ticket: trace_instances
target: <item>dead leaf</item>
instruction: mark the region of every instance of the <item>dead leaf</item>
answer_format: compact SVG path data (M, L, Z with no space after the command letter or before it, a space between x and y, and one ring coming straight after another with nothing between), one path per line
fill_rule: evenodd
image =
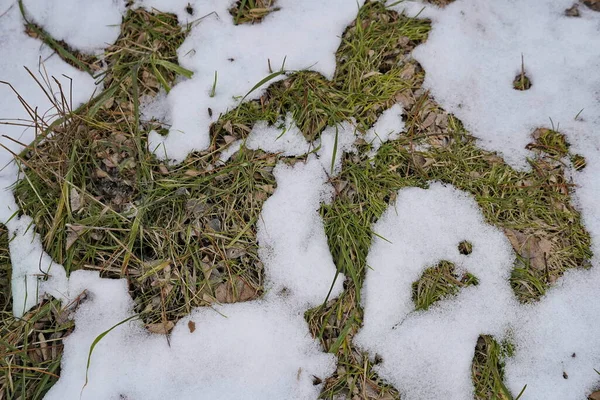
M78 211L81 207L82 203L81 198L77 189L73 187L72 187L70 191L70 201L71 211L74 212Z
M512 246L517 253L526 260L528 260L530 265L534 268L540 270L545 269L547 263L546 261L553 248L552 242L546 238L532 235L527 235L517 230L505 228L504 231Z
M108 173L101 169L96 169L95 173L96 177L101 179L103 178L107 178L109 176Z
M425 129L431 126L435 123L437 116L435 113L431 112L432 113L429 113L425 119L422 124L422 127Z
M236 259L241 257L246 254L245 250L246 249L233 247L226 250L226 257L229 259Z
M256 297L257 291L242 279L234 276L233 281L235 284L235 290L230 282L224 282L217 287L215 291L215 296L218 302L223 303L230 303L247 301Z
M201 172L197 170L191 169L187 169L184 174L187 176L194 177L201 175Z
M600 11L600 0L583 0L583 3L591 9L595 11Z
M66 250L68 250L76 241L83 233L85 227L81 225L78 225L66 224L67 229Z
M164 164L160 164L158 168L159 168L159 172L164 175L168 175L169 174L169 170L168 169Z
M164 323L147 324L146 327L147 330L153 333L160 334L167 334L173 329L174 325L173 321L167 321Z
M415 101L410 97L410 95L403 92L402 92L395 94L395 101L402 104L402 105L405 109L409 109Z
M600 400L600 390L598 391L596 391L589 395L588 399L591 400Z
M230 120L227 120L223 126L223 129L227 132L232 135L233 133L233 129L232 124Z
M406 80L407 80L411 79L414 75L416 71L416 68L414 64L410 63L404 67L400 73L400 78Z
M191 334L192 333L194 332L196 328L195 326L195 322L194 322L190 320L188 323L188 327Z

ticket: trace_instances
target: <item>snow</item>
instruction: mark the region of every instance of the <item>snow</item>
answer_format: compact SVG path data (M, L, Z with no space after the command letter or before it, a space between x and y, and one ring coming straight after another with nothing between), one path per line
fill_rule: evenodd
M472 399L471 365L476 343L480 334L491 334L502 338L514 311L515 301L508 281L514 258L510 244L500 230L485 223L475 200L464 193L438 183L432 183L429 189L409 188L400 191L394 204L390 206L374 226L375 235L367 260L368 270L363 290L364 327L355 338L356 343L371 354L379 354L384 360L374 368L385 379L391 382L400 392L403 399L443 398L448 399ZM426 311L416 311L412 298L412 284L419 280L424 271L443 260L453 262L460 273L470 272L480 281L477 285L464 288L454 297L440 301ZM458 245L464 240L469 241L473 248L471 255L459 254Z
M506 381L512 393L518 394L523 387L527 385L523 398L536 400L549 399L585 399L590 393L598 388L599 376L595 370L599 370L600 360L600 303L598 299L598 288L600 281L600 267L596 264L591 271L573 271L566 274L541 302L533 307L526 307L516 319L513 339L516 344L515 356L506 360Z
M319 143L319 148L317 152L322 165L329 174L334 176L341 172L343 155L346 153L352 153L356 152L355 144L357 137L357 133L355 125L355 121L347 121L338 125L328 127L322 132Z
M525 147L530 141L530 136L535 128L558 126L578 152L597 152L598 137L594 134L600 122L600 76L597 72L600 68L600 13L589 10L584 6L579 7L581 14L580 18L566 17L565 10L573 5L573 0L520 0L483 2L475 0L458 0L444 8L426 7L426 14L433 20L432 29L426 42L415 49L412 54L426 71L424 86L447 111L457 116L471 133L480 139L479 144L486 149L499 152L507 162L516 167L526 168L526 157L532 156ZM523 56L525 71L533 86L525 92L513 89L512 82L521 71L521 56ZM585 151L590 141L596 146ZM401 10L404 3L395 6ZM579 119L574 118L583 109Z
M259 254L266 267L266 279L272 283L272 295L276 295L282 291L299 303L313 307L323 302L334 282L336 269L327 245L327 240L319 212L320 203L331 201L332 186L327 183L327 174L315 156L310 156L306 163L298 163L291 167L280 164L273 171L277 181L277 190L264 204L259 221L257 237L260 245ZM335 280L332 292L334 298L342 291L343 274ZM294 227L292 232L290 226Z
M265 121L257 121L246 140L235 140L221 153L219 161L223 164L228 160L242 147L254 150L262 150L271 153L289 157L306 155L315 152L321 165L328 175L333 176L337 175L341 170L343 155L347 153L356 153L355 143L359 135L355 125L355 121L346 121L338 125L325 128L318 139L311 143L306 140L294 121L292 115L287 113L285 121L279 120L275 125L270 125Z
M116 41L120 33L120 27L122 16L125 11L125 1L115 0L24 0L23 3L28 19L40 26L56 40L64 41L72 48L85 53L95 54L101 51Z
M66 274L64 268L59 264L55 264L49 255L44 252L39 235L35 233L32 219L26 216L10 220L6 225L13 239L9 243L9 248L12 265L12 271L11 282L13 298L13 314L17 317L21 317L27 311L37 304L40 298L47 293L57 298L64 298L64 292L66 288Z
M370 157L374 157L380 147L385 142L398 139L400 134L404 129L404 123L402 119L403 111L401 104L395 104L383 112L375 123L364 135L364 140L371 145Z
M134 399L228 399L232 398L249 399L315 399L321 387L313 385L313 376L326 377L335 367L335 357L321 352L320 347L310 336L302 314L293 311L284 304L264 300L196 309L187 317L180 320L170 335L168 343L166 336L148 333L140 321L134 320L120 325L99 341L92 354L87 386L82 390L85 380L87 358L91 344L98 335L133 315L133 302L127 292L127 286L124 280L99 279L96 272L79 271L72 274L69 283L70 295L75 296L86 290L86 298L74 313L77 328L64 342L65 347L60 378L44 399L80 399L109 399L129 398Z
M306 154L310 152L311 146L305 138L293 119L291 113L287 113L285 121L279 121L274 125L269 126L265 121L260 121L255 124L245 143L245 147L255 150L260 149L272 153L278 153L284 156L298 156Z
M259 24L244 24L236 26L228 10L233 1L203 1L189 2L195 11L193 17L185 12L189 0L146 0L139 3L147 8L153 8L176 13L182 21L195 20L192 30L178 51L180 65L194 72L193 77L174 86L168 96L169 111L173 124L167 137L151 134L149 148L155 150L158 156L181 162L191 150L203 150L209 146L209 127L222 114L238 105L241 100L258 99L269 84L286 77L284 73L276 76L251 92L252 88L272 73L308 69L318 72L331 80L335 70L335 55L344 29L354 19L362 1L334 0L325 2L318 0L281 0L277 2L278 11L272 12ZM212 91L216 73L216 89L213 97ZM212 117L207 111L209 107L212 111Z

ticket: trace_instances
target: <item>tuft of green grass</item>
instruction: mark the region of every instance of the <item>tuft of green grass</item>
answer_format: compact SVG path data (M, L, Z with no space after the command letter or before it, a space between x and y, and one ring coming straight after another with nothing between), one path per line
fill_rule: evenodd
M236 25L249 23L250 24L258 23L270 13L280 9L276 6L276 0L237 0L229 10L229 12L233 18L235 26Z
M0 224L0 306L3 309L10 309L11 305L11 278L12 266L10 260L8 231L4 225Z
M478 339L473 359L472 370L472 378L475 388L475 398L480 399L507 400L512 400L513 396L503 383L503 372L504 364L503 360L508 357L512 356L514 350L508 341L500 344L491 336L487 335L481 335Z
M415 310L426 310L436 302L457 294L461 288L478 284L477 278L473 275L468 273L461 277L456 273L454 264L448 261L443 260L436 265L425 270L419 280L413 283L413 294L412 298L415 305Z

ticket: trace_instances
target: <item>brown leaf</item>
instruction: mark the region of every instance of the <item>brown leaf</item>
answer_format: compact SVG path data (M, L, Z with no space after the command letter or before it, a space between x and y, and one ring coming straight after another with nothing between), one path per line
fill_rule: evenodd
M68 250L84 232L84 226L80 225L78 225L66 224L67 229L66 250Z
M410 63L404 67L400 73L400 78L406 80L407 80L411 79L414 75L416 71L416 68L414 64Z
M184 174L187 176L194 177L201 175L201 172L197 170L191 169L187 169Z
M81 207L82 203L81 198L77 189L73 187L72 187L70 191L70 203L71 211L74 212L78 211Z
M160 334L166 334L170 332L173 328L175 324L171 321L167 321L164 323L147 324L146 327L147 330L153 333Z
M588 399L591 400L600 400L600 390L598 391L596 391L589 395Z
M520 256L529 261L530 265L535 269L542 270L546 267L546 260L553 248L552 242L546 238L532 235L527 235L517 230L505 228L504 232L514 249Z
M233 133L233 129L232 124L230 120L227 120L223 126L223 129L227 132L232 135Z
M256 297L257 291L242 279L234 276L233 281L235 285L235 291L231 282L224 282L217 287L215 291L215 296L218 302L223 303L230 303L247 301Z
M600 0L583 0L583 3L591 9L595 11L600 11Z
M191 334L192 333L194 332L196 328L195 326L195 322L194 322L190 320L188 323L188 327Z

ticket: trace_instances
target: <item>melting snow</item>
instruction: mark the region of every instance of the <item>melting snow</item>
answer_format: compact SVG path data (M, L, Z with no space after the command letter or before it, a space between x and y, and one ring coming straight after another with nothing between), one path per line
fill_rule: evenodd
M364 307L364 327L354 340L372 354L379 354L383 360L375 369L400 391L403 399L472 399L471 365L476 343L480 334L504 335L516 302L508 281L514 258L510 244L500 230L485 223L475 200L454 188L435 183L429 189L409 188L400 191L394 205L389 207L372 229L378 234L374 239L367 260L369 267L363 291ZM480 283L462 289L456 297L444 300L425 311L416 311L412 299L412 284L420 279L422 272L443 260L454 263L458 271L472 273ZM470 255L460 255L458 245L465 240L472 244L473 250Z
M514 256L504 235L484 222L473 198L457 190L434 182L429 189L405 188L374 228L381 237L374 237L364 291L365 322L356 340L361 347L384 358L377 371L396 386L407 399L435 398L472 399L470 368L477 336L488 333L500 339L509 333L516 346L515 356L506 361L506 382L514 395L527 383L526 399L581 399L600 382L594 368L600 369L600 302L597 297L600 275L597 257L592 260L592 270L566 273L539 303L528 306L517 305L508 282ZM276 126L258 123L245 143L234 143L229 156L241 145L294 156L317 151L293 167L280 163L275 170L278 186L273 196L265 202L258 237L267 280L265 298L250 302L196 309L173 328L169 346L164 336L149 334L137 320L122 324L102 339L95 348L83 399L140 398L205 398L315 399L321 387L313 385L312 376L325 377L335 370L335 357L323 353L308 331L302 312L324 299L336 275L317 207L332 196L327 174L340 173L342 153L355 151L356 132L352 121L325 130L317 143L307 143L289 117ZM574 0L512 0L503 2L459 0L442 9L409 0L393 7L433 19L433 28L428 41L413 52L426 71L425 85L444 108L460 118L486 149L498 151L514 166L526 169L527 144L534 127L560 125L575 152L586 157L587 168L572 175L578 186L575 197L591 236L593 254L600 254L600 96L600 15L581 6L579 19L564 15ZM261 24L235 26L228 10L234 1L200 0L190 2L195 15L186 14L187 0L142 0L138 4L176 13L182 23L193 22L192 32L178 51L181 66L194 71L194 78L178 83L166 97L147 107L147 114L173 123L167 138L152 134L151 147L179 162L191 151L208 147L210 124L241 101L257 98L268 84L285 76L279 74L252 91L254 86L273 71L311 69L331 78L335 69L335 53L345 26L353 20L362 1L279 0L280 10L269 14ZM100 279L96 273L79 271L69 277L44 252L28 216L11 219L7 225L14 238L10 245L13 269L14 314L19 316L45 292L69 303L86 290L87 295L73 314L77 329L66 339L61 378L48 394L47 399L78 399L83 385L89 348L96 336L134 314L125 281ZM49 76L73 78L74 107L93 95L93 79L65 64L41 42L26 35L16 0L0 0L0 80L10 81L24 98L43 112L52 106L21 65L28 65L35 73L41 58ZM68 1L75 17L55 12L66 3L24 1L32 18L58 39L86 52L96 52L117 38L123 4L115 1ZM475 275L480 281L425 311L415 311L411 298L413 281L442 258ZM7 222L17 210L9 188L18 174L9 152L0 152L0 222ZM400 106L393 106L364 137L375 148L403 131ZM7 86L0 86L2 118L29 118ZM31 127L0 125L1 133L27 144L35 137ZM514 91L511 83L521 68L521 55L532 86L528 91ZM474 244L471 255L460 255L456 246L465 239ZM22 146L2 136L0 143L15 152ZM341 293L343 276L336 277L332 295ZM50 277L39 285L38 275ZM60 78L64 89L70 81Z

